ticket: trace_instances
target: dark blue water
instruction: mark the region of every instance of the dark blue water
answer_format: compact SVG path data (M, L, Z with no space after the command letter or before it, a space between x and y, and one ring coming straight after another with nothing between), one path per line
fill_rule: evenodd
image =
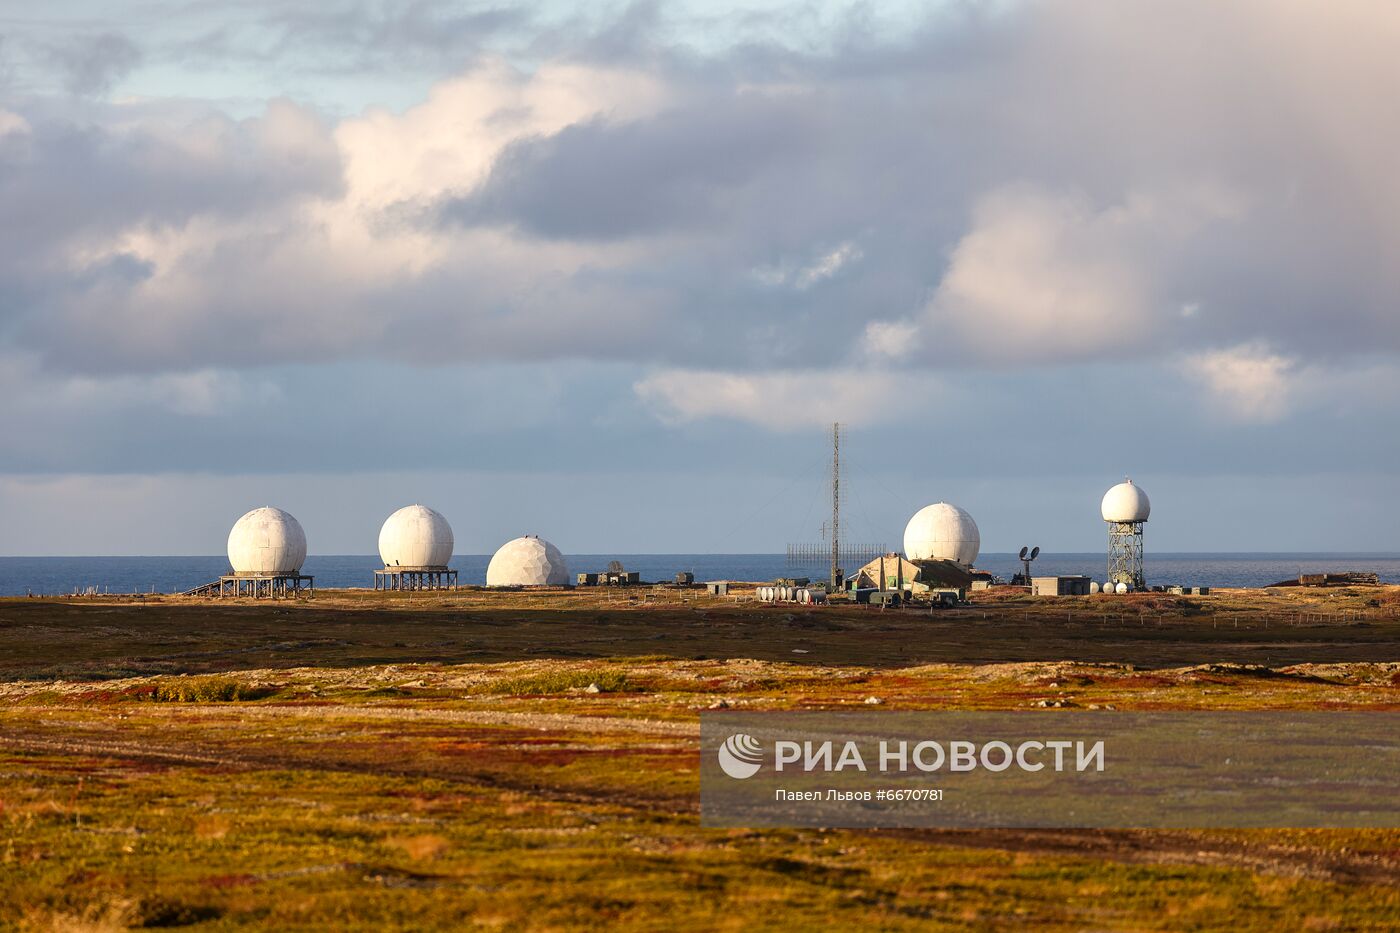
M182 557L0 557L0 595L57 594L92 588L113 593L179 592L212 580L229 570L224 556ZM1329 553L1290 554L1242 553L1148 554L1147 567L1148 584L1179 584L1191 586L1257 587L1296 577L1301 572L1371 571L1379 574L1384 582L1400 583L1400 553L1341 554ZM757 581L799 574L821 579L827 574L824 565L792 568L783 555L753 554L653 555L569 555L570 572L601 571L615 558L648 581L671 580L677 571L693 571L697 580L722 579ZM380 562L375 556L310 556L302 572L313 575L318 587L368 587ZM1083 573L1102 580L1107 561L1103 554L1043 554L1033 565L1034 574ZM459 555L453 560L462 584L483 584L489 555ZM1021 568L1015 554L983 554L977 566L1008 579Z

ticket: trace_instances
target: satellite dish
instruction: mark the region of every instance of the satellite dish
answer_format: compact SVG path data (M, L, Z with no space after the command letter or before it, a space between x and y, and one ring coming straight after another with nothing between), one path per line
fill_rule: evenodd
M1033 560L1037 558L1040 552L1039 546L1034 547L1029 556L1029 559Z
M1019 559L1023 560L1027 558L1028 548L1024 546L1020 549L1019 555Z

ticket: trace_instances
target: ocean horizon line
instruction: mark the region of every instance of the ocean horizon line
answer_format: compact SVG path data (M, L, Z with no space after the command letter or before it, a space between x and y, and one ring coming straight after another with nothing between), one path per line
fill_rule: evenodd
M1148 551L1148 559L1158 557L1167 558L1240 557L1282 559L1298 557L1360 558L1400 559L1400 550L1384 551L1354 551L1317 549L1289 551L1239 550L1183 551ZM562 551L566 556L581 557L767 557L785 557L784 550L768 551ZM222 553L177 553L157 554L133 553L124 554L0 554L0 560L164 559L219 559L227 556ZM308 558L376 558L374 552L310 552ZM1103 550L1060 551L1041 548L1042 554L1066 557L1088 557L1103 556ZM983 550L979 557L1015 557L1019 550ZM491 558L491 552L454 552L453 558Z

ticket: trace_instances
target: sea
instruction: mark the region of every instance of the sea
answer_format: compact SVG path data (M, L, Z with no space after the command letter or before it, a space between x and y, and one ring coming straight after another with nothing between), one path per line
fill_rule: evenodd
M178 593L213 580L230 571L226 556L38 557L0 557L0 595L16 596L85 593ZM1383 582L1400 584L1400 553L1148 553L1146 563L1148 585L1263 587L1307 573L1361 571L1377 573ZM718 580L764 581L797 575L824 580L828 570L821 564L791 565L783 554L566 554L570 572L604 571L612 560L640 573L642 581L670 581L681 571L692 572L697 581ZM374 555L314 555L307 558L302 572L313 576L316 588L371 587L374 570L382 565ZM1106 556L1102 553L1042 553L1032 566L1033 574L1087 574L1097 580L1106 576ZM483 584L490 555L458 555L453 562L461 584ZM990 553L979 556L977 567L1007 579L1022 569L1015 553Z

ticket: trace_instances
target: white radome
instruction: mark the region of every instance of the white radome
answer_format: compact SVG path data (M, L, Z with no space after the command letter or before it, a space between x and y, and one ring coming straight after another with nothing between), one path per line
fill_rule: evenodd
M559 586L568 584L568 572L563 555L554 545L536 536L524 536L508 542L495 552L487 568L486 586Z
M980 533L974 520L965 510L947 503L940 502L921 509L911 518L905 529L904 538L905 557L910 560L950 560L970 568L980 552Z
M453 555L454 535L448 522L441 514L430 508L415 504L399 509L386 520L381 529L378 541L379 553L386 567L419 568L446 568Z
M234 572L242 574L290 574L299 572L307 555L307 543L303 528L293 516L279 508L261 507L248 512L235 523L229 535L227 547L229 560Z
M1104 521L1114 523L1124 523L1143 522L1148 520L1151 506L1147 494L1129 480L1110 488L1101 502L1101 512Z

